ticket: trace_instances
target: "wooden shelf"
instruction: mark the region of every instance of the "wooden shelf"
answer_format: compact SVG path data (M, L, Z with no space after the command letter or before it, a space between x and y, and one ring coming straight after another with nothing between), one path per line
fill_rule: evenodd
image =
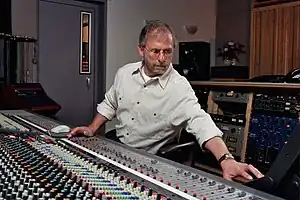
M253 0L252 5L253 8L260 7L270 6L275 5L287 3L291 2L300 1L298 0Z
M275 0L259 1L255 0L253 3L252 7L262 7L267 6L274 5L282 3L282 0Z
M192 81L189 83L193 86L216 86L225 87L242 87L261 88L276 88L295 89L300 89L300 84L281 83L266 83L248 82L229 82L223 81L225 82L211 81Z

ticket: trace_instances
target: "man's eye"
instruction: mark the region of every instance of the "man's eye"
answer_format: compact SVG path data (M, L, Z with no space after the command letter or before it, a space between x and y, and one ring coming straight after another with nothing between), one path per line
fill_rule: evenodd
M151 51L155 54L159 54L162 50L163 54L171 54L172 52L172 50L168 49L163 50L157 49L152 49Z
M158 49L153 49L152 52L156 54L160 53L160 50Z
M172 50L168 49L169 50L164 50L164 54L171 54L172 52Z

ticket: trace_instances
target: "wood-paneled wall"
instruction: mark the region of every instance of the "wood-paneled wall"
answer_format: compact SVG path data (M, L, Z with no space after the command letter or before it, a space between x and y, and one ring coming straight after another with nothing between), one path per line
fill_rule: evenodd
M300 67L300 2L293 2L284 4L272 6L257 8L252 8L251 25L250 69L250 76L254 77L262 75L284 75L292 70Z

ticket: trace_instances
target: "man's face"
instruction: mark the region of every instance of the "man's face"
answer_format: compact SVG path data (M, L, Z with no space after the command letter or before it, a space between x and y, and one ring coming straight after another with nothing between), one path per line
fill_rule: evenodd
M173 43L172 34L168 32L154 32L148 36L145 46L141 47L138 47L139 53L144 59L145 63L145 73L149 76L158 76L164 74L165 72L168 68L172 60L173 54Z

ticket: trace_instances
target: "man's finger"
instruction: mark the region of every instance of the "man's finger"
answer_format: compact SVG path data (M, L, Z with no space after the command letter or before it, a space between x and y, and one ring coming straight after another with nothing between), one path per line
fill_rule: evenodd
M76 131L77 133L78 127L77 127L73 129L72 129L68 135L66 136L69 138L73 136L74 134L75 136Z
M241 176L245 178L245 179L252 180L253 180L253 177L246 172L247 171L242 171L241 174Z
M252 165L250 165L252 164L248 165L248 169L252 174L256 176L256 178L261 178L265 176L256 168Z
M232 181L232 179L229 174L225 173L223 174L223 178L227 180Z
M72 135L76 133L77 132L77 128L73 129L70 131L70 135L71 133Z

